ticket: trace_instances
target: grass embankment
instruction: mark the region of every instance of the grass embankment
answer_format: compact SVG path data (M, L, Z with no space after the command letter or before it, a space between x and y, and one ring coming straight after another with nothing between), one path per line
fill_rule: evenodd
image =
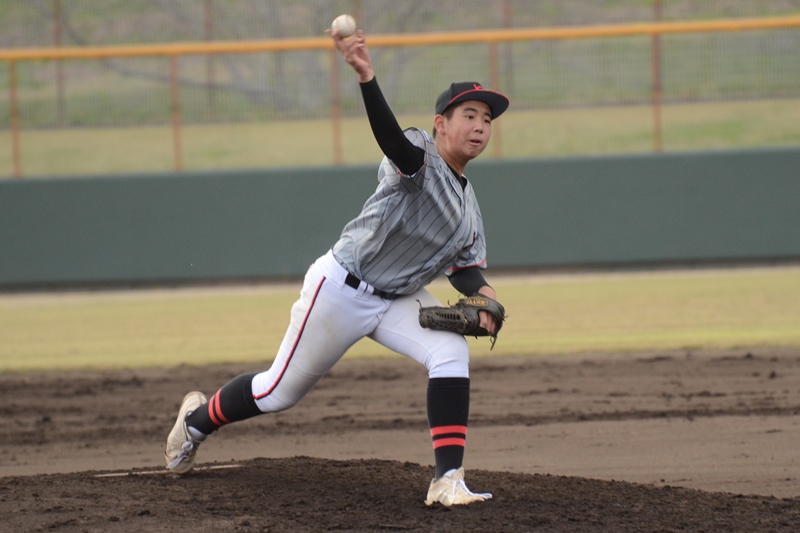
M511 276L492 280L510 316L493 353L497 355L716 349L773 346L800 347L800 267L531 276ZM0 371L195 365L230 361L253 362L260 368L275 355L289 319L289 310L299 291L299 283L277 286L43 294L0 294ZM390 353L372 341L363 340L347 356L386 355ZM457 295L446 282L436 281L430 288L442 301L454 301ZM489 342L485 339L469 339L476 357L489 354Z

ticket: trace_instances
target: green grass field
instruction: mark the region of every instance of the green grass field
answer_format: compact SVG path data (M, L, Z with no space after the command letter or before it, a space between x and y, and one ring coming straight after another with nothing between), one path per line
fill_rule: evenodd
M652 107L647 106L620 106L509 112L496 123L494 140L481 159L486 160L495 156L495 148L499 147L506 159L593 154L645 153L653 151ZM52 129L24 131L21 137L22 174L29 176L52 176L149 172L168 172L174 170L174 154L170 127L152 127ZM270 168L331 165L333 161L333 129L330 120L299 121L183 126L182 133L183 168L187 170ZM662 113L664 149L668 151L789 146L800 145L800 100L728 102L665 106ZM374 164L382 158L365 118L344 120L342 126L342 151L345 164ZM13 173L12 152L0 149L0 176L10 177ZM431 116L399 116L402 125L430 128Z
M519 354L524 355L675 350L727 349L772 346L800 348L800 267L787 267L556 275L508 276L492 280L510 316L492 353L487 339L469 339L475 356ZM272 359L288 323L290 307L299 292L299 284L159 290L0 294L0 372L91 368L106 369L229 362L254 362L259 369ZM388 351L371 341L363 340L348 353L348 357L389 355ZM453 301L457 295L445 281L436 281L430 288L442 301Z

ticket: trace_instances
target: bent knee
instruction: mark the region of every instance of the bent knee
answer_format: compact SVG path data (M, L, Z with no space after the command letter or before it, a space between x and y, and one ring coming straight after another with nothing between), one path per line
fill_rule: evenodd
M257 407L264 413L275 413L286 410L294 406L299 402L301 398L287 397L282 397L279 395L270 395L256 400Z
M427 367L429 378L454 377L469 378L469 346L465 338L459 335L453 334L433 348L430 354L429 363Z

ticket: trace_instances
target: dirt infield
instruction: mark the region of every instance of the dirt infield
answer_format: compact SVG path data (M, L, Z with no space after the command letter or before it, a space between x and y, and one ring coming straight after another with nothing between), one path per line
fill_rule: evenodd
M4 430L0 434L0 531L254 531L550 531L706 531L800 531L800 351L767 349L719 353L666 353L523 358L495 356L472 361L473 402L466 458L467 482L473 490L493 492L492 501L449 510L422 503L432 472L432 451L425 421L425 371L407 359L343 360L304 401L291 410L225 427L200 448L197 472L181 478L163 472L163 443L183 394L193 388L210 393L239 372L257 370L243 365L61 374L1 374L0 403Z

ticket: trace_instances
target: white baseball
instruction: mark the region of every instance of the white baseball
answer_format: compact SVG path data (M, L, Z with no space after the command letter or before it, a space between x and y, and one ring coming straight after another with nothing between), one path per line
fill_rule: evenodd
M334 19L331 25L331 31L338 31L339 37L346 38L354 34L357 28L357 24L355 18L348 14L342 14Z

